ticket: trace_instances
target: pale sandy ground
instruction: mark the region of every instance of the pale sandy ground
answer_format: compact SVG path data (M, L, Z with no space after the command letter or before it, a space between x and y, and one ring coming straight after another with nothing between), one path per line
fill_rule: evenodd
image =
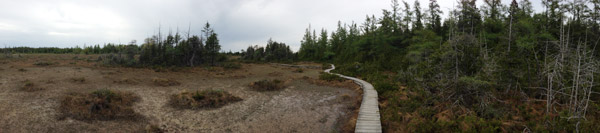
M312 84L302 77L318 79L319 69L305 69L303 73L294 73L295 68L290 68L265 64L244 64L241 70L224 70L220 68L206 68L200 67L183 69L176 72L156 72L151 69L115 68L95 66L95 62L86 60L96 60L96 56L71 55L51 55L25 55L20 58L0 58L0 132L144 132L145 127L149 125L156 125L169 132L336 132L340 127L340 122L352 116L349 106L353 106L351 100L344 100L344 95L354 98L359 96L352 88L341 88L326 86L320 86ZM134 105L135 111L145 117L139 120L80 121L69 118L59 120L57 110L61 96L70 91L87 92L104 88L130 91L140 96L141 100ZM244 100L216 109L192 110L174 109L167 105L168 96L184 91L204 90L202 89L223 89ZM267 92L257 92L248 88L247 84L264 79L278 79L286 81L288 87L281 91ZM163 87L157 86L152 83L152 78L169 78L181 82L180 86ZM29 79L37 86L45 90L30 92L22 91L23 81ZM58 62L46 67L31 65L38 61ZM114 83L124 79L131 80L137 82L132 84ZM84 83L73 82L70 78L86 78ZM80 58L74 61L73 56ZM25 69L24 73L18 69Z

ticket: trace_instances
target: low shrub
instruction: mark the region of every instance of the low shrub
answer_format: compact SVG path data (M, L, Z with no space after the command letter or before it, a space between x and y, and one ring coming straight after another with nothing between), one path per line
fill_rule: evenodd
M27 71L27 70L23 68L19 68L18 71L23 72Z
M329 69L331 68L331 64L327 63L323 63L322 66L323 71L324 70Z
M38 62L34 63L34 65L39 66L47 66L55 64L50 62L45 62L41 61L43 62Z
M127 78L123 78L120 80L114 80L113 83L123 84L127 84L134 85L138 84L138 82L136 80Z
M382 94L390 91L397 90L398 90L398 86L396 84L384 81L378 81L373 84L375 88L375 90L379 93L377 94Z
M242 65L238 63L228 62L224 63L222 63L222 67L226 69L240 69Z
M189 109L215 108L218 108L233 102L241 101L242 99L236 96L234 96L229 93L222 90L214 90L207 90L192 92L183 92L179 94L175 94L170 97L169 104L176 108Z
M87 94L82 93L78 93L72 92L65 95L61 100L59 110L62 114L62 118L69 117L79 120L105 120L124 119L135 120L140 116L133 110L132 105L138 101L139 97L129 92L125 92L106 89L100 89Z
M163 129L156 125L152 124L153 125L147 125L145 129L146 131L146 133L164 133L165 131Z
M153 78L153 80L152 80L155 85L166 87L169 86L176 86L181 84L179 82L172 79L158 78Z
M343 81L347 79L342 78L339 76L334 74L326 73L322 72L319 76L319 79L329 81Z
M285 88L282 81L278 80L259 80L261 81L254 82L249 85L252 89L260 91L271 91L280 90L284 88Z
M26 80L22 83L24 83L23 87L21 89L25 91L31 92L34 91L43 90L43 88L39 87L36 86L33 82L29 80Z
M85 81L85 77L75 77L71 78L72 83L73 82L80 83L84 83Z
M303 73L304 70L301 68L297 68L297 69L292 72L300 73Z

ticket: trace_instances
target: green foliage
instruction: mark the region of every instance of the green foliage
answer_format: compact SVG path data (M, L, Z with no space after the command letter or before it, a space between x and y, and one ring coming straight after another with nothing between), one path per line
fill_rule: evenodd
M240 69L242 65L238 63L230 62L224 62L226 63L222 63L222 67L226 69Z
M347 80L339 76L334 74L326 73L322 72L319 76L320 81L321 80L332 81L342 81Z
M380 82L376 82L372 85L374 85L376 91L380 94L381 94L385 93L389 91L393 91L398 89L398 86L396 84L388 82L382 81L378 81Z
M247 51L242 51L242 59L249 61L257 61L278 62L290 62L294 60L295 59L295 55L285 43L280 43L269 39L269 40L266 47L253 46L249 46L246 50Z

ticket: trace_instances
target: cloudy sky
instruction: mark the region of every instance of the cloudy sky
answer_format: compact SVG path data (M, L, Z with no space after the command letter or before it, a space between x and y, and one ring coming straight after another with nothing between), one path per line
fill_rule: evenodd
M363 23L366 14L380 16L382 9L390 9L390 0L4 0L0 6L0 47L22 46L37 47L71 47L95 44L116 43L126 43L136 39L139 45L144 38L148 37L158 32L159 23L163 33L180 31L186 33L190 24L192 34L199 34L204 23L210 22L219 36L223 51L238 51L250 45L264 45L269 38L290 45L293 50L297 52L305 29L310 25L318 30L322 27L331 31L336 28L338 20L348 23L352 22ZM455 4L455 0L437 0L446 15ZM421 5L425 10L429 0L421 0ZM539 7L540 3L535 0L531 0L535 7ZM504 4L508 4L511 0L502 0ZM411 5L414 0L407 0ZM481 0L477 3L482 4Z

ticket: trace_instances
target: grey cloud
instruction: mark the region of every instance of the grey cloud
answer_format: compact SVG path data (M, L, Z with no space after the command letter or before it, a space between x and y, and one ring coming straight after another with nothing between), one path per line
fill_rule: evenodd
M47 47L51 46L62 47L70 47L94 44L115 43L126 43L133 39L141 43L143 39L156 33L160 24L162 33L176 32L178 27L180 33L186 32L189 24L191 23L192 34L199 35L201 28L208 20L219 35L223 51L237 51L251 45L264 45L269 38L291 45L294 51L298 50L305 29L310 23L318 32L322 26L330 31L336 29L338 20L348 23L352 22L363 23L366 14L380 16L381 10L390 8L390 0L249 0L171 0L167 1L157 0L112 0L90 1L68 0L20 0L4 2L0 7L0 45L15 46ZM451 7L452 1L438 0L442 8ZM423 8L427 7L428 0L421 0Z

